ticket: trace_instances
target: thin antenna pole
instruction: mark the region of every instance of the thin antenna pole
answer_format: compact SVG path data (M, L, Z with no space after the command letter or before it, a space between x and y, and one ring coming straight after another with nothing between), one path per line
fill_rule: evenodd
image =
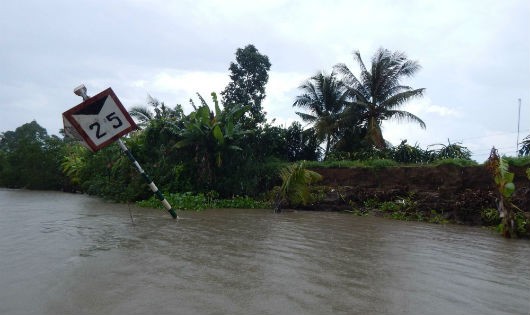
M516 156L519 156L519 139L520 125L520 121L521 103L521 98L518 98L518 116L517 133L517 137Z

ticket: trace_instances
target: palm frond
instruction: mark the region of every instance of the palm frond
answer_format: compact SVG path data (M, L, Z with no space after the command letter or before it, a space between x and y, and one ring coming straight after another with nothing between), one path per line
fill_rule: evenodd
M394 109L413 98L423 96L423 94L425 90L424 88L420 88L420 89L411 90L399 93L392 96L388 98L379 105L382 107L388 109Z
M412 77L415 73L421 69L421 66L417 61L407 60L403 62L399 70L399 75L402 76Z
M319 119L315 116L306 113L298 112L294 112L305 122L313 123Z
M151 120L154 118L154 114L145 106L134 106L129 110L129 114L133 117L137 119L139 124L141 125L145 125Z
M418 117L410 112L397 110L388 110L390 111L386 111L386 116L390 119L395 119L398 121L409 121L418 123L422 129L426 129L426 124Z
M322 179L322 176L316 172L305 169L303 161L300 163L290 165L280 170L280 176L282 180L282 184L280 188L280 193L283 198L293 205L306 204L310 201L310 196L309 185L317 181Z

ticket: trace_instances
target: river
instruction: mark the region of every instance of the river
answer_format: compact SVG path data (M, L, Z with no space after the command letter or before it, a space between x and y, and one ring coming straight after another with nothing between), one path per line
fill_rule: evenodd
M276 214L269 210L208 210L200 212L178 212L182 219L175 221L165 211L111 203L89 196L75 194L2 189L0 193L0 314L158 314L397 314L528 315L530 311L530 242L526 240L507 240L486 229L453 225L440 225L399 221L332 212L291 212Z

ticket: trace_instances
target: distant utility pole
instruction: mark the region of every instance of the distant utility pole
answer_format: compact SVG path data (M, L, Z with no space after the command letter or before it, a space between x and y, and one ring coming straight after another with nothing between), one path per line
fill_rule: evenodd
M519 137L520 125L520 121L521 103L521 98L518 98L518 116L517 133L517 141L516 152L516 156L519 156Z

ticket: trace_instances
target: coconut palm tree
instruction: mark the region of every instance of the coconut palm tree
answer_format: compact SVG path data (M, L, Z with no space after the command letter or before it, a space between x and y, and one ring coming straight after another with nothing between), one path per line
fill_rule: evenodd
M320 72L306 81L299 87L304 93L297 96L293 106L295 106L309 110L309 113L295 112L305 122L313 124L316 134L320 141L326 141L325 155L324 159L328 154L331 147L337 140L340 120L340 115L347 103L349 97L348 90L336 76L335 71L328 75Z
M351 106L344 111L344 118L353 115L358 115L359 108L361 108L361 119L367 129L366 140L377 148L385 148L386 144L381 131L381 124L384 120L393 119L399 121L406 120L417 123L424 129L426 124L418 117L408 111L398 110L401 106L411 99L423 95L424 88L416 89L401 84L400 80L405 77L411 77L421 68L417 61L408 60L403 52L392 52L386 49L380 48L373 56L371 62L371 68L367 69L358 50L354 52L354 59L360 68L360 77L355 76L345 64L339 64L335 66L336 71L342 75L343 82L347 86L349 93L353 100Z

